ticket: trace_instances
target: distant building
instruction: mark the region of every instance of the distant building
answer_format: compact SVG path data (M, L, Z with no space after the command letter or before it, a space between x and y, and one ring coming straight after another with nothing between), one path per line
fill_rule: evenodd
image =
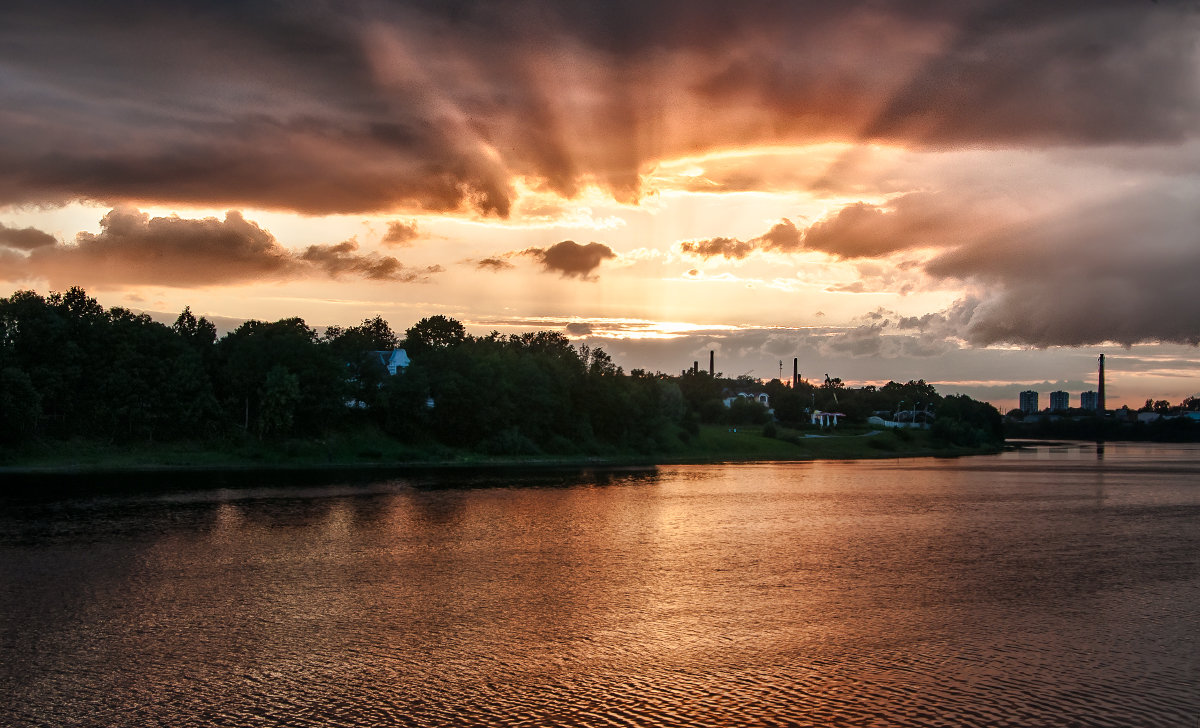
M1081 409L1089 411L1094 411L1098 410L1098 394L1094 391L1081 392L1080 399L1080 403Z
M1025 414L1036 413L1040 411L1038 405L1039 393L1031 390L1023 391L1019 394L1019 407Z
M735 395L727 396L722 400L725 407L730 408L734 402L740 398L745 399L749 399L757 402L765 408L770 409L769 396L766 392L756 393L740 392Z
M1069 401L1070 397L1068 392L1059 390L1061 391L1052 391L1049 396L1049 406L1052 411L1064 411L1070 409Z

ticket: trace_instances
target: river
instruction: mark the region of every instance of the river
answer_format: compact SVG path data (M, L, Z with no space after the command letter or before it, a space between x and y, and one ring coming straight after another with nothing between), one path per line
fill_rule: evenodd
M4 493L0 503L0 726L725 726L729 725L942 726L1200 726L1200 446L1109 444L1101 453L1092 445L1042 447L974 458L676 466L621 471L413 475L401 478L283 482L216 476L202 487L161 474L151 486L98 482L84 490Z

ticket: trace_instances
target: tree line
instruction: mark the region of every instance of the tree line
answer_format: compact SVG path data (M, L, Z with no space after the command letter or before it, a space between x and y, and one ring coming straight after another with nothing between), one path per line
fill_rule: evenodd
M315 437L369 426L408 443L436 442L494 454L583 453L614 451L669 452L690 440L703 423L764 424L772 420L766 409L750 399L736 399L728 408L722 400L741 391L768 393L780 424L804 427L811 408L838 409L861 421L873 411L920 404L939 413L934 433L957 445L996 440L1000 418L991 407L964 397L941 397L925 381L852 389L833 379L820 386L726 378L695 370L672 376L635 369L626 374L600 347L575 346L561 333L542 331L511 335L469 336L460 322L440 315L424 318L399 335L379 316L353 326L315 330L299 318L245 322L220 338L213 323L185 309L170 327L121 307L106 309L79 287L46 296L23 290L0 300L0 444L87 438L119 443L244 437L265 440ZM392 377L377 352L404 348L412 363Z

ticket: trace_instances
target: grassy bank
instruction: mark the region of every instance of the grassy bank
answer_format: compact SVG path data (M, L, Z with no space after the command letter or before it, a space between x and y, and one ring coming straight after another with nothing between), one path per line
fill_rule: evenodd
M941 445L923 431L879 432L844 430L834 434L778 429L773 437L765 436L761 427L737 428L706 426L677 446L659 453L629 450L565 454L533 454L507 455L485 454L438 444L403 443L371 430L316 439L263 442L251 439L216 442L187 442L126 446L83 440L32 444L20 450L0 451L0 472L78 472L174 469L203 470L252 469L317 469L419 467L476 467L530 465L604 465L826 459L850 459L969 455L996 451L988 448L958 448Z

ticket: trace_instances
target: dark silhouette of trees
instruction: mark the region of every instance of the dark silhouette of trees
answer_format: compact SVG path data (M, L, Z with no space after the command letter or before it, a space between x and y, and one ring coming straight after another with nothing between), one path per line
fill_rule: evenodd
M422 319L407 330L403 342L378 315L350 328L330 327L321 336L300 318L246 322L219 338L215 325L185 308L170 327L123 308L105 309L78 287L44 297L24 290L0 300L0 446L80 437L112 442L148 442L187 438L284 440L374 428L415 447L451 446L498 454L641 452L671 452L698 431L699 422L745 425L770 423L767 409L750 397L735 397L728 408L722 400L740 393L767 392L780 424L806 427L810 408L837 394L837 408L861 421L873 411L921 406L938 412L936 435L956 444L991 442L999 431L997 412L964 396L943 399L924 381L851 388L834 377L820 389L802 381L795 389L777 380L763 384L748 377L729 379L696 370L673 376L636 370L626 375L603 349L574 345L561 333L541 331L509 336L469 336L460 322L442 315ZM396 375L388 374L379 353L405 345L412 363Z
M323 337L334 357L345 364L349 400L369 409L381 406L382 388L389 375L385 365L378 352L389 352L398 347L399 341L389 324L379 316L364 320L361 325L344 328L333 326L327 328Z
M15 367L0 368L0 442L14 443L30 439L35 433L41 413L41 397L35 388L29 376L22 370Z
M145 440L202 434L210 423L215 404L201 355L172 329L120 307L106 311L79 287L43 298L32 291L20 291L0 301L0 363L13 389L5 406L14 408L22 425L10 429L9 437L29 438L36 435L54 438L91 437L114 441Z
M935 437L949 444L972 447L1002 442L1004 438L1003 419L999 412L989 404L974 400L964 395L952 395L941 399L936 418L932 424L932 432Z
M453 319L440 315L435 315L421 320L405 331L404 347L412 357L423 354L432 349L454 346L463 342L466 338L465 329L461 323Z
M344 363L338 361L327 344L301 318L289 318L274 322L248 321L217 342L218 393L226 414L240 413L241 428L260 437L319 433L329 425L338 423L345 413L345 402L348 389Z

